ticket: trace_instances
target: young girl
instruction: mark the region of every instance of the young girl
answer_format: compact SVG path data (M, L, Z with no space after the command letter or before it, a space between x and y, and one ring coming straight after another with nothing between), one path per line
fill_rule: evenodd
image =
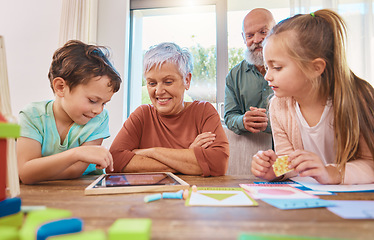
M113 94L119 90L121 78L108 60L105 48L86 44L79 41L70 41L54 53L49 73L50 84L55 96L55 100L31 103L18 115L21 127L21 136L17 141L17 154L20 180L24 183L30 184L46 180L75 178L96 170L95 164L100 169L107 168L113 168L112 156L106 148L100 146L103 139L109 137L108 114L104 107L105 103L109 102Z
M374 182L374 90L369 83L357 77L348 66L345 53L345 44L346 30L345 23L339 15L330 10L320 10L310 14L298 15L281 22L273 28L266 40L264 50L265 63L268 69L265 78L274 91L274 96L271 101L269 110L276 152L270 150L258 152L253 158L251 171L255 176L268 180L280 180L296 175L312 177L322 184L361 184ZM282 155L289 155L289 168L295 170L277 179L274 173L272 167L277 157Z

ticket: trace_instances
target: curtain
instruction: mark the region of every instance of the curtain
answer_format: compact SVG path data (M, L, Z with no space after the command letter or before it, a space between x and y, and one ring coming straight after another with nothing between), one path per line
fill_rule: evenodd
M98 0L62 0L62 9L61 16L60 29L59 46L63 45L69 40L79 40L88 44L96 44L97 40L97 24L98 4Z

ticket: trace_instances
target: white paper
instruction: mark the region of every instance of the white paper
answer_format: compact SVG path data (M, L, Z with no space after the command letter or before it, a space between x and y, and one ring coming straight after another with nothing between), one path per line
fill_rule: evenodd
M333 207L328 207L328 210L341 217L347 219L374 219L374 201L349 201L337 200L335 201L330 201L336 205Z
M294 177L290 179L301 184L310 189L318 191L342 192L351 192L370 191L374 191L374 184L366 184L350 185L346 185L342 184L342 185L326 185L318 183L314 178L310 177Z

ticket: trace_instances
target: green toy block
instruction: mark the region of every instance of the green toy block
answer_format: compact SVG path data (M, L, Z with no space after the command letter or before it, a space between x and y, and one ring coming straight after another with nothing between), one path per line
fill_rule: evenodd
M24 218L24 214L22 212L18 212L18 213L13 214L3 217L0 218L0 226L7 226L19 228L22 226Z
M41 210L33 211L29 213L28 214L25 222L22 227L20 231L20 240L35 240L36 238L37 229L42 225L50 221L71 217L72 215L71 211L66 210L62 209L47 208L43 210Z
M9 226L5 226L1 225L0 228L0 235L2 240L19 240L19 236L18 229L17 227Z
M4 122L0 122L0 138L16 138L20 136L20 126L17 124L10 123Z
M109 229L108 232L109 240L120 240L124 239L139 240L148 240L150 239L151 231L151 219L143 218L136 218L134 219L117 219Z
M56 236L49 237L48 240L106 240L106 234L104 231L100 230L92 230L94 231L89 231L71 234L67 234Z

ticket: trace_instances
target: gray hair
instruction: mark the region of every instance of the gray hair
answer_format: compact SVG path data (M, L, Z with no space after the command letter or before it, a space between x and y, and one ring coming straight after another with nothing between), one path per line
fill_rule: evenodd
M174 63L178 67L179 71L183 77L184 80L188 73L192 73L193 67L193 59L191 54L187 48L180 48L177 44L169 42L164 42L153 46L145 53L143 63L143 74L147 73L153 67L157 67L161 68L162 64L166 63L166 62L170 63Z

